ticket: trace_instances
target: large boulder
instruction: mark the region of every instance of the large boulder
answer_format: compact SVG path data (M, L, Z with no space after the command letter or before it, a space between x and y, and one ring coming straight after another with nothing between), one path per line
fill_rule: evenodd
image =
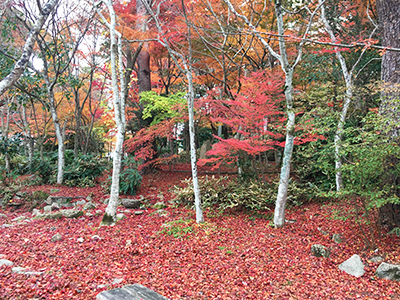
M201 159L205 159L207 158L206 156L206 152L210 150L211 148L211 142L212 141L208 140L204 142L201 147L200 150L199 158Z
M379 266L376 271L376 275L380 278L385 279L397 281L400 281L400 265L391 264L383 262L379 265Z
M324 246L319 244L315 244L311 246L311 251L313 255L317 257L321 257L328 258L330 255L330 251Z
M142 201L138 199L133 199L123 198L122 200L121 198L122 205L127 208L131 209L135 209L140 208Z
M356 277L360 277L365 273L364 266L364 265L360 257L361 256L359 256L355 254L347 260L342 263L339 265L339 269L351 275Z

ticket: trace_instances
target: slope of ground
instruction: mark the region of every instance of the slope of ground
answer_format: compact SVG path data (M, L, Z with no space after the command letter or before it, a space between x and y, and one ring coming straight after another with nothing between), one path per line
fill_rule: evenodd
M0 266L0 299L93 299L101 291L129 284L140 283L171 299L400 299L400 283L380 279L375 276L375 270L378 264L370 262L369 258L378 254L384 257L387 262L400 263L399 238L385 235L375 252L366 250L359 229L351 219L340 218L340 213L350 209L346 203L307 204L305 206L288 208L287 219L296 220L281 230L272 228L267 218L239 211L221 213L217 210L207 210L205 214L206 224L198 225L193 222L195 212L187 208L168 206L168 215L160 216L150 207L140 215L125 211L126 218L111 227L99 227L101 215L85 216L77 219L37 220L21 225L0 228L0 257L14 262L13 266ZM163 199L167 204L171 197L170 189L191 173L164 171L146 176L138 195L143 195L151 204ZM352 277L339 270L338 265L354 254L359 254L366 265L366 273L360 278ZM61 190L56 195L80 195L84 197L92 193L94 201L100 205L96 209L105 209L100 200L106 198L99 187L84 189L57 187ZM318 258L311 255L310 247L314 244L323 244L331 250L331 258ZM13 218L23 215L30 217L32 213L7 209L2 211L7 217L0 218L0 225L9 224ZM16 266L43 273L35 275L15 274L11 269ZM339 245L331 240L334 233L340 234L343 241ZM61 241L51 243L51 238L58 232L63 236ZM33 188L48 191L52 186L42 186Z

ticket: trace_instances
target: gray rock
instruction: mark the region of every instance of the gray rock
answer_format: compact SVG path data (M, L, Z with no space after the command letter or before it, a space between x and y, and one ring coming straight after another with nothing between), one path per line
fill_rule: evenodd
M13 267L12 270L13 273L22 274L24 274L26 269L27 268L19 267Z
M121 213L116 215L117 220L121 220L127 217L123 214Z
M89 194L86 198L87 203L88 202L92 202L93 200L93 199Z
M41 275L45 272L40 272L30 271L26 271L28 272L23 272L24 275Z
M41 215L36 216L35 218L52 219L52 220L61 219L63 215L62 216L61 212L56 212L54 213L49 213Z
M19 222L24 220L27 218L24 216L21 216L17 217L11 220L13 222Z
M51 207L53 208L51 209L57 210L61 208L60 204L59 204L55 202L53 203L52 203Z
M65 203L61 203L61 207L68 208L70 208L75 206L74 203L67 202Z
M4 224L0 226L0 227L7 228L12 227L15 225L9 224Z
M82 243L84 242L84 239L81 237L77 239L77 242Z
M97 285L97 289L101 289L109 286L109 284L99 284L101 285Z
M89 202L87 203L86 203L83 209L84 210L91 210L96 208L96 205L94 203L90 202Z
M32 214L33 216L37 216L41 214L39 210L37 209L33 209Z
M66 204L70 205L71 203L72 198L71 197L59 196L50 196L46 199L45 203L49 205L54 204L52 203L57 203L61 205L61 206L65 206L63 205Z
M51 212L53 207L51 206L53 205L48 205L44 207L44 212Z
M317 257L321 257L328 258L330 255L330 251L324 246L319 244L315 244L311 246L311 251L313 255Z
M127 285L122 288L118 288L102 292L97 295L95 299L102 300L167 300L169 299L139 284L135 284L133 285Z
M121 198L122 205L127 208L133 208L131 209L140 208L141 202L141 200L137 199L133 199L123 198L122 200Z
M0 213L0 218L7 218L7 215Z
M78 201L74 204L79 205L85 205L86 203L86 201L85 200L82 200Z
M86 212L85 215L89 217L92 217L94 215L92 213L88 212Z
M123 280L122 278L115 278L112 283L112 285L118 284L124 281Z
M351 275L356 277L360 277L365 273L364 266L363 262L359 256L355 254L347 260L342 263L339 265L339 269Z
M64 217L69 218L77 218L82 216L83 214L83 212L79 210L71 209L67 209L69 210L61 210L60 212Z
M143 211L139 210L134 212L135 215L139 215L143 214Z
M318 230L322 233L321 234L325 235L329 235L330 234L326 231L322 230L322 228L318 227L317 230Z
M383 262L379 265L379 266L376 271L376 275L380 278L390 280L396 281L400 281L400 265L396 265Z
M91 240L101 240L101 237L97 235L93 235L91 238Z
M166 208L168 206L162 201L158 202L153 205L153 208L157 210Z
M104 212L101 210L96 210L96 212L94 213L98 214L102 214Z
M13 262L6 259L0 259L0 266L6 265L4 266L10 266L14 264Z
M62 239L62 235L59 233L55 234L51 239L51 242L55 242L63 240Z
M375 257L371 257L369 260L370 262L375 263L383 262L384 258L380 256L373 256Z
M333 234L332 239L335 243L339 243L338 244L342 242L342 240L340 236L340 234Z

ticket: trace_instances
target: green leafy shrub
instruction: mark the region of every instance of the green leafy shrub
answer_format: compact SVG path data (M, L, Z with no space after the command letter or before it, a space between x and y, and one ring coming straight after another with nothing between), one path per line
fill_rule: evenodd
M136 168L126 168L120 175L120 191L122 194L131 195L135 195L137 191L141 184L142 178L142 176L141 176Z
M363 127L352 129L351 136L343 146L343 154L346 158L346 162L342 168L344 188L341 192L342 196L349 195L354 197L353 204L356 212L355 216L355 220L361 227L366 226L365 238L366 246L370 248L375 248L375 230L384 222L385 214L382 215L382 208L391 205L400 205L400 188L399 184L400 174L400 147L397 141L391 137L389 122L374 112L370 112L363 120ZM389 230L394 227L398 226L400 219L396 219L388 224Z
M0 190L0 205L3 206L10 202L13 198L16 193L21 190L21 186L13 184L10 185L5 187L1 189Z
M45 184L49 183L53 181L52 177L54 177L56 168L57 170L57 166L58 152L46 152L42 160L39 155L39 153L35 153L31 166L27 166L25 170L25 174L35 174L41 178L41 182L39 183Z
M214 176L210 177L206 177L200 178L199 181L203 207L209 207L217 205L223 210L228 208L241 207L249 209L270 209L267 207L274 203L275 199L276 191L272 190L268 184L257 181L250 181L246 183L239 184L235 180L230 180L227 176L218 178ZM174 191L175 195L175 201L179 203L185 203L189 204L194 202L194 195L192 179L183 180L186 186L182 188L176 187Z
M123 159L122 164L123 168L124 168L122 172L120 172L119 189L121 194L128 195L135 195L140 186L142 181L142 177L139 172L137 167L137 163L133 157L128 157ZM105 190L105 192L110 193L112 180L111 175L102 185Z
M228 176L220 177L210 177L206 176L199 178L201 197L203 207L210 207L217 205L222 210L239 207L250 210L269 210L271 206L275 204L278 187L278 182L269 183L258 180L242 180L238 181L230 179ZM303 185L295 181L290 181L288 192L288 205L301 205L303 201L307 201L310 191L315 187ZM174 193L176 203L191 204L194 202L194 195L192 178L181 181L186 185L182 188L175 186Z
M32 194L32 200L36 200L42 202L44 202L49 196L49 194L45 192L41 191L34 191Z
M102 174L102 173L106 168L108 162L104 159L99 159L99 157L89 154L87 155L80 155L72 160L72 162L65 167L64 172L64 181L67 186L90 187L95 186L95 179Z

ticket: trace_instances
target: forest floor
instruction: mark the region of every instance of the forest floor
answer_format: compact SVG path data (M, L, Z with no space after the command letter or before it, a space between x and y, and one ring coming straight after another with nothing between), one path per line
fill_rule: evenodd
M194 221L195 215L193 210L182 207L175 207L167 202L172 199L171 189L185 178L190 176L190 172L176 172L162 171L144 177L142 185L136 197L143 195L151 205L161 200L170 205L166 208L168 215L160 216L149 206L140 216L121 207L126 217L111 227L99 227L102 214L81 217L77 219L39 220L14 224L11 220L21 215L31 218L33 213L22 208L16 209L6 208L0 210L7 217L0 218L0 225L13 223L11 227L0 226L0 258L12 261L14 266L0 266L0 300L23 299L93 299L102 291L130 284L139 283L171 299L400 299L400 282L379 279L374 273L379 263L373 263L368 259L379 254L389 263L400 263L400 240L396 236L384 234L375 251L366 249L360 227L347 215L352 209L350 202L309 203L298 207L288 207L286 219L295 220L281 229L274 229L266 216L271 215L273 211L259 214L236 210L222 213L215 209L205 211L205 224L197 225ZM60 191L52 195L85 197L91 194L99 209L104 210L106 206L101 201L107 197L99 186L91 188L72 188L57 186ZM365 274L358 279L339 270L338 265L354 254L359 254L365 265ZM310 247L314 244L322 244L331 250L330 258L313 257ZM14 273L11 268L18 266L40 273L31 275ZM49 192L55 186L34 186L25 189ZM342 243L336 243L331 239L334 233L341 235ZM54 243L50 239L59 232L63 239Z

